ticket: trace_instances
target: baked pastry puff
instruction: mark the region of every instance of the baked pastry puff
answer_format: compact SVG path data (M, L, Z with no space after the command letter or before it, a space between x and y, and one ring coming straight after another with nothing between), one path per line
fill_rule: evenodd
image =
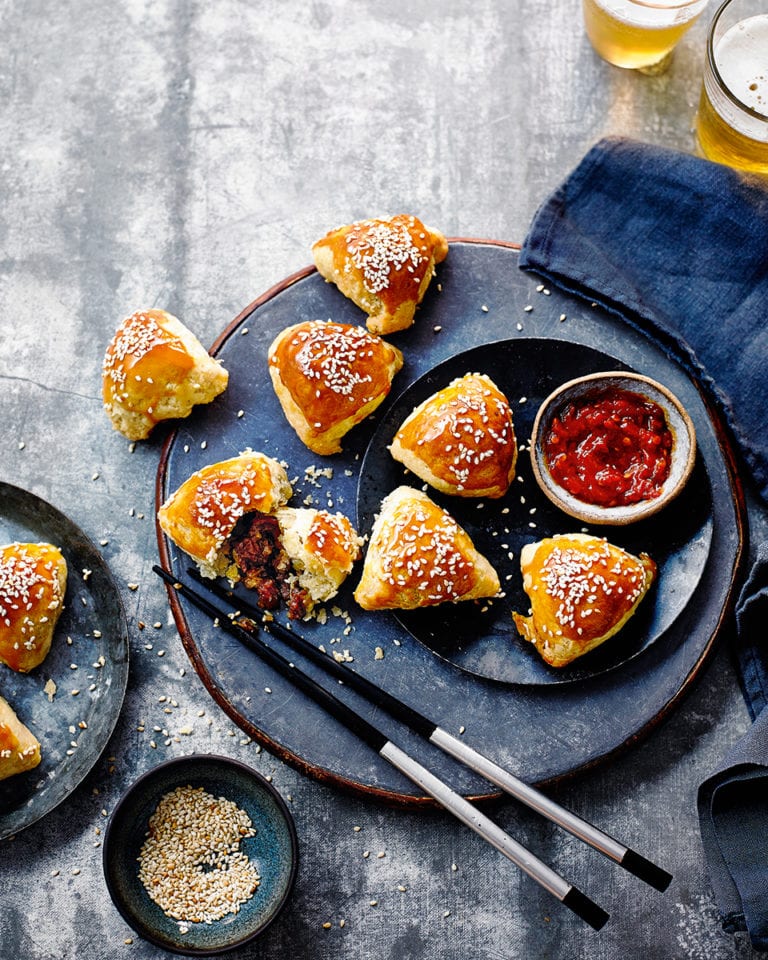
M206 466L193 474L174 492L168 497L158 511L158 521L161 528L173 542L195 560L202 574L211 578L226 574L231 561L225 548L227 541L241 517L252 510L270 513L288 501L293 492L283 465L262 453L246 450L236 457Z
M644 552L637 557L603 539L581 533L551 537L524 547L520 559L524 588L531 602L531 614L527 617L512 613L516 627L523 637L533 643L544 660L553 667L563 667L598 646L617 633L635 612L656 577L656 563Z
M360 555L363 542L347 517L339 512L332 514L327 511L310 508L283 507L277 510L276 515L281 531L282 541L289 556L300 585L307 590L314 602L324 602L335 596Z
M0 696L0 780L10 777L34 768L41 762L41 745L35 736L19 719L7 702Z
M360 581L354 593L355 600L366 610L391 609L412 609L431 606L449 601L460 601L494 596L500 589L498 575L487 559L475 549L470 537L451 516L421 491L407 486L399 486L385 498L372 529Z
M312 246L314 261L319 273L368 314L367 327L373 334L386 335L412 326L416 309L423 299L434 273L435 264L445 259L449 245L441 232L427 228L416 216L398 215L387 219L365 219L334 229Z
M391 455L428 484L441 492L463 497L481 497L498 498L505 495L514 477L517 451L512 415L508 400L488 376L476 373L469 373L452 382L416 407L399 428L390 447Z
M27 673L42 663L49 652L57 622L63 609L67 580L67 563L59 549L48 543L25 543L15 542L0 548L0 661L19 673Z
M145 440L157 423L164 419L188 417L194 405L210 402L227 387L228 372L207 353L195 336L175 317L160 308L135 312L122 321L107 349L102 368L103 402L114 428L131 440Z
M265 610L272 610L284 603L289 619L306 619L318 604L335 596L359 555L362 542L348 519L343 514L308 508L279 507L272 515L256 511L245 516L231 536L229 546L233 563L227 575L256 592L258 605Z
M341 451L341 438L374 411L389 393L394 376L402 368L403 358L400 350L357 326L326 321L307 321L288 327L278 335L269 347L269 368L274 388L287 419L305 445L316 454L329 455Z

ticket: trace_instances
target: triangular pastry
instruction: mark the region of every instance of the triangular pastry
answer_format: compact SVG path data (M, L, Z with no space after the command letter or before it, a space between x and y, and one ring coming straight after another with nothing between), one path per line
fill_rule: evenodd
M360 327L326 321L306 321L283 330L269 347L269 368L274 388L287 419L305 445L315 453L329 455L341 451L341 438L374 411L389 393L394 376L402 368L403 358L400 350Z
M41 746L38 740L26 726L21 722L6 700L0 697L0 780L7 778L34 768L41 762Z
M48 543L15 543L0 547L0 660L16 672L26 673L38 666L49 653L56 624L63 609L67 580L67 563L59 549Z
M385 335L407 328L413 323L416 309L423 298L434 274L434 266L446 258L449 244L441 232L427 228L416 216L402 214L390 218L360 220L333 230L313 245L312 250L314 261L319 273L368 314L367 325L372 332Z
M195 405L210 402L227 387L228 372L207 353L198 340L177 318L160 308L134 312L121 323L107 348L102 367L103 403L114 428L133 441L147 438L156 424L162 420L187 417Z
M228 575L256 593L258 606L272 611L283 603L290 619L306 619L318 604L334 597L358 558L362 542L348 519L343 514L308 508L285 507L279 507L272 515L259 512L249 513L238 525L230 538L228 548L232 561Z
M227 541L242 516L253 511L270 513L287 502L293 492L283 465L262 453L246 450L236 457L206 466L193 474L170 495L158 511L158 523L172 541L194 559L204 576L213 577L227 574L231 561L226 548Z
M361 578L353 596L362 608L369 610L393 608L412 609L431 606L449 601L460 601L494 596L500 589L498 576L488 560L476 550L469 536L450 515L436 504L424 492L401 485L385 498L372 529Z
M525 617L513 612L515 625L523 637L533 643L544 660L553 667L562 667L598 646L617 633L633 615L655 578L657 565L647 554L633 555L601 538L582 534L571 534L552 537L523 547L520 560L524 588L531 602L531 614Z
M507 491L515 473L517 450L511 410L508 400L488 376L476 373L470 373L452 382L416 407L399 428L390 447L391 455L420 478L439 491L463 497L502 497Z
M223 576L256 592L256 604L269 611L284 603L291 619L305 619L317 603L333 598L359 556L362 541L345 515L312 508L293 508L285 505L293 492L283 466L264 454L246 450L240 456L204 467L191 476L167 499L158 512L158 523L171 540L195 560L204 577Z

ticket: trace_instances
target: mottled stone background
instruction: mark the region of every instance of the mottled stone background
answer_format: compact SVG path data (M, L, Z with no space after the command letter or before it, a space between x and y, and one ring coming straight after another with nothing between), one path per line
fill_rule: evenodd
M293 808L301 844L301 870L290 907L247 957L331 960L465 960L531 958L610 960L746 960L749 944L721 933L704 869L695 809L696 786L749 724L726 651L719 653L690 696L661 728L621 759L555 791L559 800L672 868L677 879L662 897L510 802L495 811L501 824L611 909L614 919L595 935L473 835L441 813L398 812L318 785L259 751L219 711L190 667L168 612L164 591L148 570L157 553L151 513L159 439L130 449L101 413L99 365L118 320L139 306L163 306L181 317L207 345L258 294L309 262L311 241L340 222L382 212L413 211L448 234L522 240L535 207L600 136L619 133L689 150L702 54L703 23L693 27L666 75L647 79L600 63L582 33L579 0L427 0L419 5L401 0L252 0L111 0L0 0L0 477L51 500L95 540L109 539L104 554L122 588L131 634L131 671L125 705L107 752L76 792L44 820L0 845L0 959L156 958L163 953L132 936L105 892L98 832L126 783L165 757L193 751L227 753L270 775ZM154 724L169 729L171 745L149 746ZM137 621L162 623L148 648ZM195 732L174 742L173 733L187 725ZM165 715L161 696L179 704Z

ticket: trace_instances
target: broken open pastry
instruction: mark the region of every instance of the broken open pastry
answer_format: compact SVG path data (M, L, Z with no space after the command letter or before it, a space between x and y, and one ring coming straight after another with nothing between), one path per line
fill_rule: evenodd
M552 537L523 547L520 560L525 590L531 602L531 614L525 617L513 612L515 625L523 637L533 643L544 660L553 667L564 667L616 634L632 616L655 579L657 564L644 552L637 557L601 538L582 534L570 534Z
M393 608L408 609L431 606L445 602L490 597L498 593L500 586L496 572L487 559L476 550L469 536L450 515L436 504L424 492L401 485L385 498L373 526L361 579L353 595L362 608L369 610Z
M212 577L228 575L232 560L227 545L228 539L243 515L255 511L271 513L291 497L292 489L283 466L263 453L246 450L236 457L206 466L193 474L168 498L158 511L158 523L170 539L195 560L204 576Z
M315 264L320 274L368 314L367 328L377 334L386 335L409 327L413 322L416 309L423 298L434 274L434 265L445 259L448 251L447 239L439 231L428 229L417 217L403 214L386 219L369 219L357 221L333 230L313 245L312 250Z
M269 348L269 368L274 388L287 419L305 445L315 453L329 455L341 451L341 438L374 411L389 393L394 376L402 367L403 357L398 349L359 327L327 321L307 321L288 327L277 336Z
M146 439L156 424L162 420L187 417L195 404L209 403L227 387L228 372L207 353L198 340L177 318L159 308L135 312L122 321L107 349L103 363L102 375L104 407L115 428L131 440Z
M362 542L348 519L343 514L308 508L281 507L272 515L257 512L246 515L230 537L233 576L256 593L259 607L271 611L284 602L290 619L305 619L317 605L334 597L358 558Z
M517 448L509 401L488 376L476 373L469 373L452 382L416 407L399 428L390 447L391 455L420 478L441 492L464 497L503 497L515 475Z
M0 660L16 672L26 673L38 666L49 653L55 628L63 608L67 581L67 565L64 557L58 548L49 543L23 543L15 542L0 548Z
M0 780L7 778L34 768L41 762L41 745L35 736L19 719L7 702L0 696Z
M191 476L166 501L158 512L158 523L171 540L195 560L202 574L208 577L225 576L233 583L240 582L255 592L258 605L270 611L284 602L290 618L304 619L317 604L334 597L359 555L361 542L347 517L315 509L286 507L293 492L282 464L263 454L247 451L234 458L207 466Z

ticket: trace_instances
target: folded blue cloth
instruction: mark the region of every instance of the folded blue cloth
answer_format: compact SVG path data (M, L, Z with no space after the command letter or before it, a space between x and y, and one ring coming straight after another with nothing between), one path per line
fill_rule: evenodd
M768 403L768 184L693 156L623 138L608 138L595 145L556 191L539 207L521 251L520 265L562 288L621 315L626 321L651 335L702 383L722 409L754 482L758 509L768 504L768 430L765 426ZM733 752L699 790L699 815L712 884L726 930L748 929L755 948L768 950L768 709L768 645L764 641L768 612L768 546L760 547L736 608L735 644L744 695L754 724Z
M764 711L754 723L748 735L742 739L725 759L719 769L700 786L698 804L702 839L706 856L709 876L726 931L748 930L752 944L757 950L768 951L768 764L768 711Z

